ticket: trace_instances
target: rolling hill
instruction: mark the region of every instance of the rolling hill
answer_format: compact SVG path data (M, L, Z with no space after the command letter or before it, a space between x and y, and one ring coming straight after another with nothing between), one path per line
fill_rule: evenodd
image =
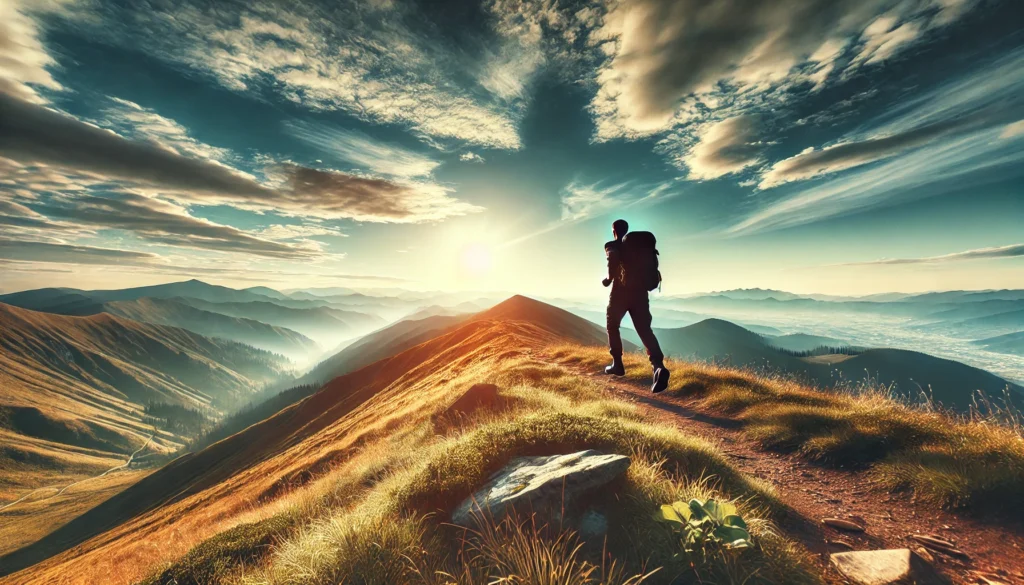
M306 337L321 341L328 346L336 344L343 339L362 334L382 325L385 321L376 315L347 310L336 309L325 306L302 308L283 307L280 300L270 301L262 301L215 303L187 297L177 297L170 300L188 305L202 310L247 320L256 321L297 332Z
M313 481L347 457L359 445L394 424L428 419L432 413L422 407L444 408L444 396L487 377L488 366L523 351L559 343L593 343L604 340L599 328L558 308L517 296L431 336L427 340L331 381L312 396L247 429L194 454L183 456L30 546L0 558L0 574L7 574L56 555L22 578L13 577L12 584L47 575L106 570L130 555L152 556L180 553L173 545L154 549L150 543L169 537L170 533L189 533L189 542L208 535L225 524L213 518L240 518L252 509Z
M197 308L178 300L144 297L136 300L114 301L80 308L80 316L103 312L142 322L182 328L207 337L215 337L247 344L283 355L291 359L301 361L318 352L319 348L314 341L295 331L251 319L230 316Z
M404 319L365 336L318 364L308 373L301 378L302 383L322 383L400 352L426 341L467 319L467 315L435 315L430 317Z
M176 297L189 297L211 302L238 302L266 301L272 298L249 290L238 290L206 283L192 278L192 280L151 286L106 290L82 290L66 288L49 288L23 291L0 296L0 302L24 308L41 311L68 314L68 309L80 304L85 304L87 299L93 303L137 300L145 297L162 299Z
M1016 332L985 339L975 341L974 343L992 351L1017 355L1024 355L1024 330Z
M683 429L694 426L683 402L660 403L638 394L628 402L615 397L626 381L585 375L603 363L603 331L562 310L522 297L515 297L438 332L434 337L326 383L319 391L236 434L168 464L34 544L0 558L0 572L9 584L96 582L97 575L115 585L126 585L160 574L152 583L217 582L225 574L258 583L347 582L347 570L375 571L382 562L442 554L458 538L440 531L437 539L412 537L408 547L402 527L409 518L423 518L424 526L443 530L453 506L514 457L574 452L584 448L631 455L637 469L590 501L608 518L608 550L596 547L597 556L622 559L623 548L647 559L652 549L634 544L631 534L613 539L633 521L650 517L664 498L691 498L702 474L713 473L720 497L761 506L767 522L788 508L773 487L738 470L733 459ZM814 391L727 370L676 363L679 379L670 392L684 393L684 380L701 380L704 395L742 391L761 400L784 399L813 411L814 400L826 400L840 408L860 408L841 395L818 397ZM753 575L767 583L824 583L806 576L813 567L781 533L791 528L784 524L757 533L759 546L730 561L730 575ZM710 320L690 330L724 347L733 339L754 353L758 336L730 323ZM494 383L500 401L479 415L462 416L453 407L489 383ZM642 359L629 357L629 376L645 376ZM921 420L934 420L938 414L909 413ZM404 583L403 578L383 578L373 582ZM765 555L775 555L768 564L757 561ZM678 570L704 570L691 564Z
M108 314L78 317L41 313L0 304L0 434L4 434L4 447L0 454L0 499L10 500L26 490L78 477L111 467L110 460L123 460L125 455L143 445L152 436L151 449L159 452L176 449L182 438L171 432L155 431L142 409L147 403L167 403L214 411L229 408L243 402L259 386L279 378L286 367L281 357L234 342L207 338L182 329L142 323Z
M730 365L774 370L806 379L825 387L833 387L837 382L854 383L869 380L884 386L895 384L896 393L916 399L922 389L930 388L934 400L961 412L968 411L974 390L982 390L991 396L999 396L1007 386L1024 398L1024 389L986 371L957 362L914 351L885 348L858 350L847 354L800 357L789 351L780 350L774 338L761 336L733 323L718 319L709 319L690 326L676 329L655 329L663 350L668 355L684 359L707 360ZM639 344L634 331L624 329L624 335Z

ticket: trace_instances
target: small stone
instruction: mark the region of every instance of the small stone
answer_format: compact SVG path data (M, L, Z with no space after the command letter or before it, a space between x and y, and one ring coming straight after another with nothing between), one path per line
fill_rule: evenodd
M828 526L842 530L854 532L865 532L865 527L851 521L837 518L823 518L822 523Z
M936 562L933 556L926 548L922 547L918 547L914 549L914 552L920 556L925 560L931 563Z
M927 562L908 549L848 552L831 554L830 561L844 577L856 585L894 585L900 583L914 583L918 585L938 585L946 583Z

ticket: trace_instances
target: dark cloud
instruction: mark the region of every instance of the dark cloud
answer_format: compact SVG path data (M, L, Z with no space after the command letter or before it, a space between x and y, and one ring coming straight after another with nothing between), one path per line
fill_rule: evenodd
M274 193L254 181L214 162L184 157L155 143L132 141L111 132L82 122L65 114L0 93L0 154L22 162L38 162L95 172L113 178L126 179L177 190L273 200Z
M87 246L0 238L0 258L12 260L39 262L136 266L144 266L159 258L157 254Z
M478 211L480 208L451 197L445 188L431 183L397 182L289 165L277 169L283 184L278 188L271 188L214 161L185 157L155 142L133 141L47 108L0 93L0 154L13 160L34 164L39 163L72 169L171 191L168 195L180 200L203 204L220 203L260 209L272 209L287 215L354 219L364 221L395 222L431 221Z
M176 206L137 194L123 193L115 197L76 196L44 204L33 205L34 209L52 218L62 219L74 224L131 231L147 241L177 246L241 253L273 258L296 259L307 258L319 255L317 251L258 238L232 227L218 224L192 217Z
M937 263L955 261L1024 257L1024 243L1006 246L978 249L938 256L917 258L891 259L884 259L875 261L852 263L846 265L895 265L914 264Z
M294 165L285 165L278 168L288 187L281 190L278 202L280 208L288 210L316 207L323 217L345 217L367 221L387 222L431 221L481 211L481 208L450 197L446 189L438 185L418 183L399 183L381 179L364 177L333 171L320 170Z

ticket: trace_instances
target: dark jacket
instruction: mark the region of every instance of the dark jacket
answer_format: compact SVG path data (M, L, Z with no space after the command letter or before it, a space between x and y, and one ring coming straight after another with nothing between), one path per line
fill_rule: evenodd
M612 289L614 294L616 289L625 290L625 284L621 252L622 240L613 240L608 242L604 246L607 259L608 274L607 278L612 281Z

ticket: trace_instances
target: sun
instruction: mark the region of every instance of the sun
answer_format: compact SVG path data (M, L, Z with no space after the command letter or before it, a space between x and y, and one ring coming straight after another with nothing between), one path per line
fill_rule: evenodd
M493 263L493 257L490 249L482 243L477 242L466 245L463 249L461 259L464 269L470 273L478 275L482 275L487 273L491 270Z

